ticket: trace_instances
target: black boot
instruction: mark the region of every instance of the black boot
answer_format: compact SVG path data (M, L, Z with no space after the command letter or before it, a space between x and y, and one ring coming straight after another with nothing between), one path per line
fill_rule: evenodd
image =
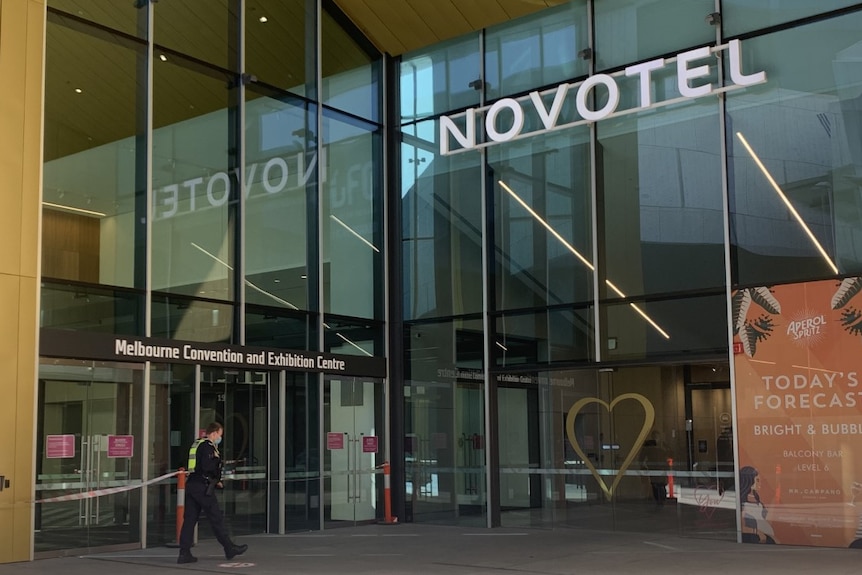
M179 556L176 563L181 564L192 563L197 562L197 558L192 555L190 549L180 549Z
M248 548L248 544L236 545L235 543L231 543L230 546L225 548L225 556L227 559L231 559L239 555L242 555Z

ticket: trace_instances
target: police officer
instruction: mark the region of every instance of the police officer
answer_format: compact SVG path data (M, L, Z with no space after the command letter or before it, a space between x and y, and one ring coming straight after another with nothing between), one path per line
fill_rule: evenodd
M237 545L231 541L224 525L224 518L215 495L215 487L222 488L221 478L222 462L217 446L221 443L224 429L220 423L212 422L206 429L206 436L195 441L190 448L188 466L189 475L186 486L184 519L179 541L180 551L177 563L192 563L197 561L190 551L193 542L194 530L202 511L208 517L217 540L223 546L226 558L231 559L247 551L248 545Z

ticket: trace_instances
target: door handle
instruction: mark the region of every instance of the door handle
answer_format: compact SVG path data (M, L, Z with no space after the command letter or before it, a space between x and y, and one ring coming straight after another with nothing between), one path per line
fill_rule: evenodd
M0 475L0 491L2 491L6 488L10 488L10 480L5 477L6 476Z

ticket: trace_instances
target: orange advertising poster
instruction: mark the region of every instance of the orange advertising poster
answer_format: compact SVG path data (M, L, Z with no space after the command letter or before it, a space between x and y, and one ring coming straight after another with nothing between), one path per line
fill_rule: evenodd
M862 545L862 350L862 278L844 279L738 290L733 296L734 361L739 451L739 473L735 491L740 502L742 538L744 542L845 547Z

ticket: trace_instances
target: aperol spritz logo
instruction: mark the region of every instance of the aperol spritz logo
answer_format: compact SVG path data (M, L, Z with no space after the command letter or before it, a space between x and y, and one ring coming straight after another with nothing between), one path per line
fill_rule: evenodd
M787 325L786 333L796 344L809 346L817 343L824 337L826 329L826 317L822 314L813 314L807 310L798 314L796 318Z

